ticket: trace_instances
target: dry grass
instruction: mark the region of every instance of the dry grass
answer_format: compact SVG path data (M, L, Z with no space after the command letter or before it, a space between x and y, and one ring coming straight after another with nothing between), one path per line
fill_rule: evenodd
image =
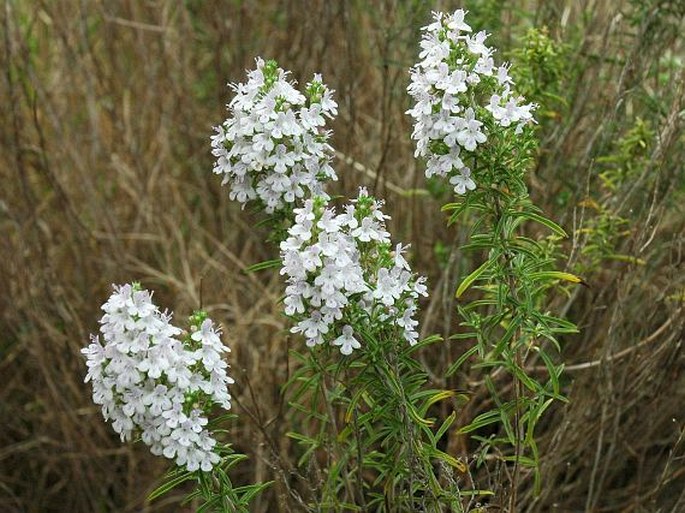
M225 326L230 344L241 421L231 428L236 447L252 456L237 480L276 479L278 483L255 505L255 511L298 511L272 462L292 459L279 389L288 375L288 339L277 302L282 288L277 272L243 273L246 266L274 256L252 214L232 204L212 173L208 142L211 126L223 119L229 95L224 82L240 80L256 54L275 58L302 82L318 70L337 92L342 114L334 125L340 181L335 190L348 194L362 183L386 198L395 238L413 243L414 268L429 276L433 294L424 311L424 333L452 334L459 326L451 293L458 277L471 264L457 249L467 235L457 228L447 229L434 197L409 192L426 186L412 155L406 95L407 69L415 59L418 28L427 20L429 8L418 2L226 2L5 0L1 12L0 193L0 377L0 511L178 511L177 497L151 505L144 498L166 466L140 446L122 446L90 402L79 350L97 326L98 309L111 284L137 279L157 291L156 300L184 315L201 304ZM534 499L529 480L524 483L521 511L685 511L683 314L685 230L682 118L683 77L678 69L655 69L667 51L683 58L679 2L661 2L630 25L631 2L555 2L488 2L503 5L497 37L503 48L513 47L528 22L549 26L553 37L570 42L573 76L566 83L570 109L543 130L540 163L530 179L535 199L570 230L580 227L595 213L582 202L597 186L598 160L640 115L652 121L656 134L649 163L629 185L602 200L631 221L619 251L645 263L606 262L585 277L591 287L557 299L551 308L564 311L583 331L565 342L563 359L571 364L564 386L571 402L549 414L539 431L543 463L543 492ZM459 375L445 385L470 392L474 399L464 415L473 415L486 406L483 391ZM423 356L440 376L440 365L455 359L464 346L449 344ZM586 241L582 233L568 242L569 265L579 261ZM462 456L474 448L455 438L449 445ZM433 250L438 239L448 250L441 263ZM440 2L437 8L454 9L454 2Z

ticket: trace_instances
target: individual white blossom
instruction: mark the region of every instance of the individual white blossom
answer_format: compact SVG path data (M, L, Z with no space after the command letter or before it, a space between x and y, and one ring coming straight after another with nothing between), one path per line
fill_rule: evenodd
M454 187L455 192L459 194L464 194L468 190L473 190L477 187L475 183L471 177L471 170L467 167L462 167L457 174L452 175L449 180Z
M411 80L408 90L414 101L414 106L406 112L415 120L412 137L416 143L415 156L427 159L426 175L447 177L458 195L477 186L466 163L474 152L488 140L488 127L512 128L515 134L520 133L526 124L534 121L533 115L534 105L515 95L512 89L513 81L509 74L510 64L503 64L496 68L493 56L495 50L486 45L487 35L484 31L473 34L472 28L465 21L466 11L460 9L451 14L434 13L433 22L424 27L418 63L410 70ZM485 99L484 104L478 103L479 99Z
M351 325L345 325L342 329L342 335L341 335L333 341L333 345L340 346L340 352L344 355L350 355L354 349L357 349L361 347L361 345L358 340L354 337L354 331Z
M153 304L150 291L140 289L137 285L114 286L114 292L102 307L104 313L100 321L100 335L91 335L91 343L80 352L85 356L88 371L85 381L92 383L94 402L101 406L103 416L125 442L139 435L154 455L164 455L190 471L198 470L209 471L221 459L214 449L216 441L206 429L208 421L206 412L215 404L230 410L231 398L227 386L234 382L227 374L228 365L222 355L230 350L220 341L220 331L209 318L201 317L201 324L189 336L171 323L171 315L161 311Z
M366 319L380 326L396 326L408 343L415 344L418 338L417 322L413 320L418 297L427 295L424 278L413 275L403 253L407 249L399 244L391 251L390 236L384 224L388 218L381 210L381 203L369 196L365 189L361 189L358 197L345 207L343 213L338 213L321 197L306 200L301 208L294 209L295 222L289 230L287 239L281 243L282 275L286 276L285 312L297 322L290 331L303 334L309 347L327 343L338 346L342 354L347 355L363 346L354 330L355 320Z
M315 195L324 195L323 185L326 181L338 179L330 164L332 149L328 142L330 134L325 130L326 120L337 116L337 105L332 96L332 91L327 88L318 74L306 85L304 94L297 90L285 71L277 67L276 63L257 58L256 69L249 71L247 82L231 85L236 94L228 106L231 115L222 125L217 127L211 139L212 153L216 159L213 172L223 176L223 183L230 186L230 198L244 204L252 200L260 200L267 212L271 213Z

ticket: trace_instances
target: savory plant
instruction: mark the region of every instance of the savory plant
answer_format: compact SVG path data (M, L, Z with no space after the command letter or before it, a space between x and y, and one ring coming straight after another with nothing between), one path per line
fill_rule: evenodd
M301 91L277 63L258 58L245 83L231 85L235 95L228 106L230 114L211 138L215 174L221 175L232 199L263 212L269 240L278 244L279 260L254 265L252 270L278 266L284 279L283 312L304 348L291 351L296 366L282 390L288 405L289 436L301 446L297 466L278 462L286 488L305 511L470 511L476 499L493 493L475 488L467 463L445 451L445 440L457 418L455 390L430 388L427 364L415 356L424 346L444 342L437 336L419 340L420 300L429 294L425 279L411 270L407 246L392 241L381 201L361 186L357 197L348 201L328 194L325 184L336 179L326 123L338 114L332 92L317 74ZM452 223L464 218L472 237L466 248L479 254L483 262L456 287L457 298L477 288L472 300L458 305L465 329L451 338L473 340L473 346L448 367L445 378L453 375L475 357L496 405L459 429L481 443L482 455L495 448L499 460L513 464L509 488L510 509L514 512L521 466L539 469L534 426L554 399L561 399L558 380L562 369L547 352L558 347L557 335L575 330L571 323L546 311L545 292L562 281L580 282L573 274L554 270L554 241L545 245L523 230L530 220L563 237L565 232L531 203L524 177L535 150L534 105L517 94L508 63L497 65L485 31L475 33L465 20L465 10L450 14L435 13L433 22L424 28L419 62L410 70L415 156L426 161L426 178L447 180L458 199L444 206ZM158 497L184 481L193 480L198 484L187 500L203 499L202 510L243 511L268 483L234 487L227 472L243 458L225 442L216 408L230 410L228 365L223 358L230 350L220 342L220 331L204 311L194 312L185 331L171 324L171 315L152 304L151 293L136 284L119 286L103 306L100 332L84 350L95 402L124 442L139 437L156 454L172 459L176 466L152 497ZM542 358L550 379L529 374L529 362ZM505 435L494 438L480 437L482 427L499 424ZM511 380L510 392L500 391L495 381L502 372ZM296 492L288 479L307 483Z

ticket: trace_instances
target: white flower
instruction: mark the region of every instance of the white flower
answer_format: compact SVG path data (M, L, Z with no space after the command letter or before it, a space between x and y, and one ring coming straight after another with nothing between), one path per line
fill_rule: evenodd
M354 333L353 328L349 325L345 325L342 329L342 335L336 338L333 342L333 344L340 347L340 352L344 355L350 355L354 349L359 349L361 345L358 340L354 337Z
M309 317L301 321L295 326L291 328L291 332L296 333L301 332L310 341L317 341L310 345L315 345L320 339L320 335L324 335L328 332L329 328L328 324L320 311L314 310Z
M471 32L472 30L470 26L465 23L464 19L467 12L461 9L457 9L452 15L449 15L446 19L446 25L449 30L457 32Z
M320 255L320 247L316 244L307 248L300 253L301 257L301 264L305 271L313 271L318 268L322 266L322 261Z
M298 238L303 241L308 241L311 237L311 231L313 224L313 222L307 219L299 222L293 226L289 233L293 237Z
M170 409L172 405L172 401L168 394L169 390L167 386L163 384L156 384L154 389L148 392L143 398L143 403L150 408L150 412L156 417L160 416L163 411ZM155 383L151 381L151 385Z
M91 334L91 344L85 348L81 350L82 354L87 358L86 363L88 368L88 372L85 379L85 383L94 380L98 381L101 379L103 371L103 366L106 362L106 355L105 348L101 345L99 337Z
M227 385L234 382L226 373L227 365L220 355L230 350L220 342L220 332L208 318L189 336L183 339L177 338L183 332L171 324L171 315L160 311L151 301L151 293L128 284L117 287L102 308L105 312L101 320L100 336L92 336L90 344L80 352L85 356L88 369L85 381L91 381L93 389L93 401L102 407L103 418L112 421L112 427L124 441L131 440L137 432L153 453L175 459L176 464L190 470L210 470L221 458L211 450L216 443L204 427L209 422L200 409L189 410L186 405L188 394L193 393L193 402L208 408L215 403L227 409L231 406Z
M478 155L460 154L460 150L475 152L479 145L486 143L488 139L486 128L495 125L507 129L511 127L513 135L520 133L525 125L534 120L532 114L535 104L524 104L522 98L516 98L509 88L514 84L509 74L510 65L505 63L497 67L493 58L494 50L486 45L487 33L483 30L472 35L472 29L465 21L466 11L460 9L451 14L433 13L434 21L423 29L419 62L410 69L411 82L407 89L415 104L406 112L415 120L412 136L416 143L415 156L427 159L426 177L441 176L449 179L459 195L475 188L475 183L469 173L461 173L466 166L462 160L471 160ZM478 104L481 98L487 99L487 105Z
M191 339L201 342L203 346L211 347L215 352L228 352L231 350L222 344L220 338L220 332L215 328L212 319L206 318L201 325L200 329L197 330L191 334Z
M460 147L455 145L448 154L442 155L437 155L433 156L428 160L426 172L426 176L429 177L434 175L443 176L443 177L447 176L455 169L460 169L465 166L460 157ZM456 139L456 131L454 135Z
M497 78L498 82L501 86L505 86L509 84L514 84L509 74L510 65L506 63L497 68Z
M449 180L452 185L454 185L454 191L458 194L462 195L465 194L466 190L474 190L476 186L475 182L470 178L471 172L468 167L465 167L460 170L460 174L454 175Z
M418 322L413 317L416 312L416 305L410 305L404 312L401 317L397 320L397 324L403 328L404 328L404 337L410 345L415 345L418 341L418 332L414 329L418 326Z
M318 75L307 86L308 97L297 91L285 72L272 61L266 62L258 57L256 69L248 72L247 82L231 86L236 94L229 104L230 116L221 126L215 128L215 133L211 138L212 155L216 158L213 172L223 176L222 184L230 185L230 198L244 204L258 198L269 213L295 203L309 194L322 195L324 181L337 179L330 164L332 149L327 142L331 134L325 130L326 118L333 118L337 113L337 104L332 98L332 91L322 84Z
M466 109L463 126L457 133L457 142L468 151L474 151L477 145L485 142L487 138L484 133L480 131L480 127L484 124L475 118L475 114L472 108Z
M324 198L316 198L316 206L308 201L303 209L296 209L295 223L289 230L287 239L280 246L283 265L280 273L288 280L284 302L286 315L291 316L295 322L290 332L303 334L309 347L327 343L340 346L342 354L348 355L362 344L353 336L351 317L363 311L368 319L376 318L390 326L395 326L403 330L403 337L412 344L416 339L414 324L406 323L406 330L398 319L407 308L415 309L417 297L427 294L423 278L414 276L403 254L406 248L398 244L393 255L389 248L390 236L384 224L388 218L381 210L382 203L370 197L365 189L360 189L358 197L345 207L340 215L327 206ZM302 233L307 233L307 240L302 239Z
M492 50L485 45L485 41L487 37L487 33L485 31L481 31L473 36L466 36L465 40L467 45L470 52L483 56L489 56Z
M338 231L340 227L340 221L334 214L332 210L325 210L321 217L317 223L317 227L321 229L327 233L333 233Z
M368 217L361 220L361 225L351 232L352 236L363 242L368 242L372 240L382 242L386 241L389 236L388 232L382 229L380 225L372 218Z
M389 269L385 268L381 268L378 272L375 289L372 293L372 297L387 306L392 306L399 297L402 292L402 290L396 280L397 276L391 273Z
M407 271L411 271L409 264L402 254L407 250L407 246L402 246L402 244L398 243L395 248L394 257L394 262L395 268L403 269Z

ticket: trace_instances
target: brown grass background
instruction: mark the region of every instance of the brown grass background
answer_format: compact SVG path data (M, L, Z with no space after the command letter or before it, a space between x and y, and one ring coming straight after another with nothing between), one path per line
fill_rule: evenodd
M230 346L239 420L230 429L237 449L251 455L235 474L237 482L277 479L273 449L283 458L294 459L279 388L288 376L288 347L301 342L289 339L277 302L283 288L276 270L246 275L243 268L277 255L255 224L259 216L230 202L214 175L208 142L212 126L226 117L227 81L241 81L256 55L274 58L304 84L318 70L336 92L341 114L333 125L339 182L330 189L349 195L361 184L386 199L394 239L412 243L414 269L428 276L432 295L423 310L423 333L449 335L459 328L453 300L454 285L473 263L458 248L468 235L458 227L446 228L438 199L411 190L425 188L421 167L413 160L405 88L417 51L418 31L434 9L455 10L460 2L268 1L3 0L0 12L0 512L179 511L179 493L149 505L145 498L167 466L141 446L122 446L90 401L79 350L97 327L100 306L114 284L136 279L155 291L156 301L184 316L201 304L224 326ZM530 177L533 199L575 236L564 243L563 268L582 259L584 221L594 215L583 200L592 195L630 220L619 251L646 262L606 261L583 277L591 285L551 299L550 309L568 315L583 331L564 340L563 358L570 366L563 383L570 402L549 411L539 428L543 476L542 495L533 497L530 477L522 485L520 511L685 512L685 359L683 355L684 254L683 66L661 67L664 54L683 59L681 1L471 1L506 56L529 26L548 26L552 38L568 43L571 75L563 86L569 109L542 124L540 158ZM605 155L638 115L650 121L656 131L649 159L636 178L609 197L597 193L598 156ZM474 398L461 415L462 425L489 404L481 386L462 375L435 384L466 391ZM278 482L254 504L254 511L299 511ZM449 343L421 355L438 376L467 346ZM461 439L449 444L464 457L473 449ZM446 258L436 258L436 240L447 249Z

